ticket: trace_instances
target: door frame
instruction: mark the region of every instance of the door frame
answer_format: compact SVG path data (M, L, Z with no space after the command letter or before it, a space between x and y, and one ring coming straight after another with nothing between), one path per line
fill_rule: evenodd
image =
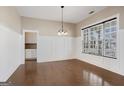
M23 52L22 50L23 60L23 64L25 64L25 32L36 32L37 34L37 46L38 44L39 33L40 32L36 30L32 30L24 29L23 32L22 40L23 38L22 43L23 41L22 45L23 43L23 50L22 48ZM38 49L38 48L37 47L37 49ZM38 56L38 53L37 54ZM36 57L36 59L37 59L37 58Z

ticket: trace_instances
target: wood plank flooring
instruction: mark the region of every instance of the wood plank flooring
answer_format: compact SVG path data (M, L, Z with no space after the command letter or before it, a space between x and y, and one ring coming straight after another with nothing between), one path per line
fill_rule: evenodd
M56 86L89 86L96 85L100 86L115 85L124 85L124 76L122 76L120 75L109 71L95 66L75 59L71 59L73 60L58 61L54 62L50 62L38 63L31 61L27 61L25 65L21 65L15 72L8 80L7 83L9 83L12 85L33 85Z

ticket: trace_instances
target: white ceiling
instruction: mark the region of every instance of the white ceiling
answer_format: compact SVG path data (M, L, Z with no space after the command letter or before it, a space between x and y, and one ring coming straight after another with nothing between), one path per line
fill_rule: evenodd
M48 20L61 21L61 10L60 6L18 6L16 7L18 11L21 16L30 17L42 19ZM88 17L89 16L91 15L87 14L91 11L95 11L95 13L107 7L103 6L65 6L64 9L64 22L75 23L76 23Z

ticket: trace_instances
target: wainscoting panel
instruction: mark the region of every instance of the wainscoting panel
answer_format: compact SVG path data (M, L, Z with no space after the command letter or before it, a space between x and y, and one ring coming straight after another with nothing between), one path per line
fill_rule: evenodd
M75 52L74 54L75 50L75 38L71 37L67 37L53 36L40 36L38 39L37 54L37 61L40 62L55 61L60 60L71 59L75 57Z
M20 52L21 53L20 49L21 49L20 45L21 41L21 35L18 33L9 28L5 27L1 25L0 26L0 82L5 82L12 74L18 67L21 63L20 56L21 56Z

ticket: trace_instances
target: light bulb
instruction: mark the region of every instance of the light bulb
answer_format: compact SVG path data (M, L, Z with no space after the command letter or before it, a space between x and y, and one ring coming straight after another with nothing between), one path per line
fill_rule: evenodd
M64 35L67 35L69 33L65 32Z
M64 32L62 30L61 34L64 35Z
M59 31L58 33L59 37L61 34Z

